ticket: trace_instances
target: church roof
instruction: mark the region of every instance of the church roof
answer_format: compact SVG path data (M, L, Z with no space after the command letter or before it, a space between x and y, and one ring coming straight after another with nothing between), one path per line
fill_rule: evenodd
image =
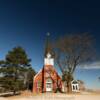
M42 69L34 76L34 80L41 72L42 74L43 68L46 70L46 68L50 68L54 70L52 71L55 72L58 76L61 80L61 78L60 75L58 73L54 67L55 66L49 65L44 65ZM50 69L50 71L51 71L51 70Z

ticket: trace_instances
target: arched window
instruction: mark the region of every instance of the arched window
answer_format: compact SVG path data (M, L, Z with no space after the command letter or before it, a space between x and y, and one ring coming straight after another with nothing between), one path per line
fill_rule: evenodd
M78 90L77 84L76 86L76 90Z
M75 90L75 86L73 84L73 90Z
M46 83L52 83L52 79L50 78L49 77L46 81Z

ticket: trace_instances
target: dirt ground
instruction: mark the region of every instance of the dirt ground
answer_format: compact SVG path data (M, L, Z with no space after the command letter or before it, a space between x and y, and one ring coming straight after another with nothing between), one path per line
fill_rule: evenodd
M54 93L49 93L37 94L39 95L36 94L32 95L34 94L27 92L25 92L20 95L13 96L9 97L1 97L0 100L100 100L100 94L95 94L97 93L93 94L89 93L75 94L68 94Z

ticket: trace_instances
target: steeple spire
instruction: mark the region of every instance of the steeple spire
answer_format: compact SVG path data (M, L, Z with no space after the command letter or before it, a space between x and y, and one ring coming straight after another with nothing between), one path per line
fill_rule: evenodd
M51 48L50 39L49 40L50 36L50 33L48 32L47 34L45 47L45 57L48 55L46 54L51 52Z
M54 54L52 44L50 40L50 33L49 32L45 35L47 35L46 38L45 49L44 56L47 57L47 54L50 53L51 54L51 58L54 58Z

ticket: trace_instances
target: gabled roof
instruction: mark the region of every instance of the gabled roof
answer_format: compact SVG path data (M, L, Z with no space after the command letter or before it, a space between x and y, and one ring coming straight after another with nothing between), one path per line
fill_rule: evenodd
M53 69L56 73L60 79L61 79L60 75L59 75L54 67L55 66L50 65L47 65L43 66L44 67L34 76L34 80L43 70L43 68L47 67L52 67Z
M79 82L76 80L74 80L70 83L74 84L78 84Z

